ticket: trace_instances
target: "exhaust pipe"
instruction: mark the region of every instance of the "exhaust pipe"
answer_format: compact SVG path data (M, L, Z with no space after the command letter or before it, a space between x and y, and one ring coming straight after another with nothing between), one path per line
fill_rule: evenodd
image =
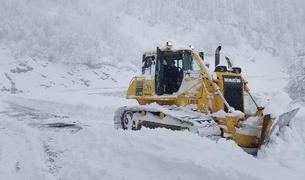
M230 59L226 56L225 55L226 62L227 60L228 67L230 70L233 66L233 65Z
M218 46L215 52L215 69L216 67L220 62L220 56L221 46Z

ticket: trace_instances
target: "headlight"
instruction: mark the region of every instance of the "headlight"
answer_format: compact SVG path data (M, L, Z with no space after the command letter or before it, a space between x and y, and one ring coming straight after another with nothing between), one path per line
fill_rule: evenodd
M167 43L166 41L166 47L167 49L171 49L173 45L172 46L172 42L168 41Z

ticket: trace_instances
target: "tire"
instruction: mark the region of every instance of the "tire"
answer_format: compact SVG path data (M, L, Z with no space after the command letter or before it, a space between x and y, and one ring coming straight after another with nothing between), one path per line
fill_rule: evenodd
M137 130L136 123L133 119L133 112L131 111L126 111L122 114L121 121L122 129L127 130Z

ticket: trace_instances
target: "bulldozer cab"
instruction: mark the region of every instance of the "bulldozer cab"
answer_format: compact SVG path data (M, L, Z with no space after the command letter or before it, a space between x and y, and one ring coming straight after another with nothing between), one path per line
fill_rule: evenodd
M199 70L199 66L193 61L193 52L190 50L171 50L167 49L163 50L157 47L156 56L155 83L155 91L157 95L172 94L178 91L180 87L185 74L191 71L195 70Z

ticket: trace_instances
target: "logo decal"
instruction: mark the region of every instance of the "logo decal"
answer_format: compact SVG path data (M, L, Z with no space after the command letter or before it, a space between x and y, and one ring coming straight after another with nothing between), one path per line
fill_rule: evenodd
M224 82L229 83L241 83L241 79L239 78L226 78L225 76L224 81Z

